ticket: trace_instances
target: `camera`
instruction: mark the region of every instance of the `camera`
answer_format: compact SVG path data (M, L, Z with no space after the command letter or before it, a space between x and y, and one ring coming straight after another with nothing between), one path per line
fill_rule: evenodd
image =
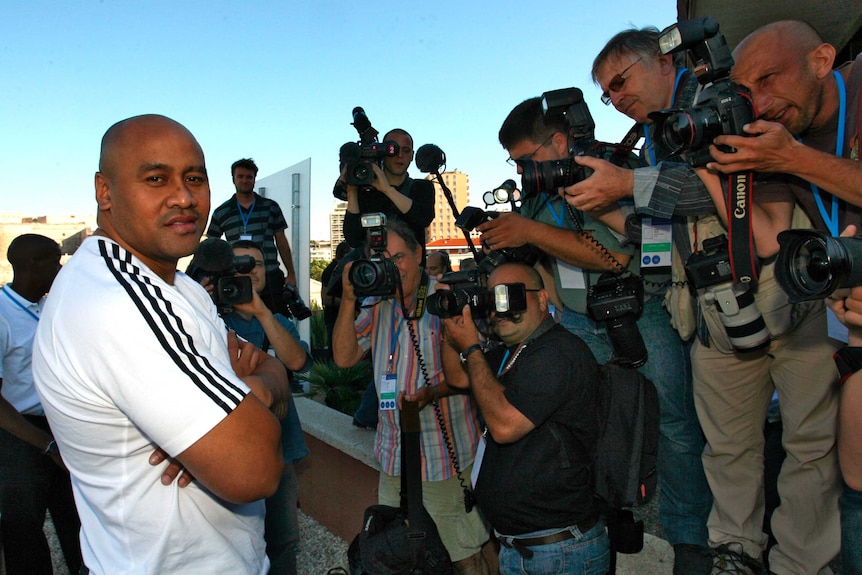
M534 265L539 259L540 253L535 247L530 244L512 248L505 248L487 253L481 252L477 253L477 269L488 276L494 268L503 263L523 263L530 266ZM471 232L479 225L499 217L501 212L486 211L474 206L466 206L456 218L455 226L467 233ZM446 278L451 274L446 274L441 281L450 285ZM456 274L461 272L450 272Z
M630 274L624 275L608 272L601 275L597 282L590 287L587 298L587 310L595 321L604 323L616 356L616 362L625 366L635 368L645 364L649 356L636 323L643 309L644 289L642 279Z
M339 153L340 168L346 167L346 173L345 178L348 185L354 185L362 187L370 187L375 178L372 162L376 163L387 157L393 157L398 155L400 146L396 141L388 141L380 143L376 142L365 144L349 142L342 146Z
M745 135L742 127L756 119L750 93L746 88L729 80L730 70L734 63L731 52L723 35L719 33L719 22L713 18L705 18L682 21L663 30L659 39L662 55L687 50L694 63L693 69L699 83L705 87L700 94L696 105L690 108L674 108L657 111L649 114L656 126L656 131L663 146L670 150L669 155L685 152L686 161L692 166L699 167L712 160L708 147L715 137L721 135ZM721 151L732 152L736 150L726 146L720 146Z
M522 171L522 201L537 196L540 192L555 193L558 188L570 186L583 180L592 175L592 170L576 163L573 157L586 155L601 157L603 147L594 138L595 124L581 90L577 88L566 88L543 93L542 104L545 116L552 114L563 114L569 127L569 136L573 146L569 149L570 158L540 162L529 159L521 159L515 160Z
M360 138L359 142L347 142L339 149L339 172L346 169L345 179L347 184L358 186L362 192L373 188L371 184L375 178L372 164L379 163L383 158L398 156L400 145L395 141L377 142L378 131L373 128L363 108L355 107L352 112L354 120L352 124L356 129ZM339 178L334 187L333 194L336 198L342 201L347 201L347 193Z
M832 237L816 230L783 230L778 236L780 247L775 268L776 280L785 292L790 296L789 301L795 303L802 301L825 298L837 289L854 287L862 283L862 239L849 237Z
M296 287L289 284L285 284L282 293L282 300L286 309L288 317L294 317L300 321L307 319L312 316L312 312L302 299Z
M359 259L354 262L347 277L353 286L356 297L375 296L391 296L396 293L399 277L397 270L392 260L384 255L387 244L386 217L383 213L361 215L361 222L366 231L367 237L367 244L372 254L366 259Z
M490 289L476 285L469 285L465 287L453 287L448 290L438 290L428 298L426 310L430 313L443 318L449 318L462 315L463 306L469 304L474 318L487 318L492 310L499 316L512 315L523 312L527 309L526 290L525 283L513 283L511 284L499 284Z
M739 352L749 352L759 350L769 346L770 336L763 318L757 306L752 292L747 284L733 281L727 240L727 236L723 234L703 241L703 250L693 253L688 259L685 265L686 276L692 287L704 296L706 303L715 303L718 307L719 317L734 349Z
M186 272L191 278L200 283L204 278L208 278L213 286L212 296L216 305L221 312L229 311L232 305L251 302L254 294L250 277L235 275L249 273L255 268L255 259L251 256L234 256L233 250L228 242L215 238L209 238L201 242Z

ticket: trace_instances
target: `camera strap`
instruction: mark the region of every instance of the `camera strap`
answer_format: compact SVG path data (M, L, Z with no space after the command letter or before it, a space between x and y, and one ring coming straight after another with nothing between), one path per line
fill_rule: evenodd
M726 202L728 229L728 246L732 275L735 282L749 283L757 280L757 262L755 253L751 223L751 207L753 176L752 172L740 172L729 175L725 198Z

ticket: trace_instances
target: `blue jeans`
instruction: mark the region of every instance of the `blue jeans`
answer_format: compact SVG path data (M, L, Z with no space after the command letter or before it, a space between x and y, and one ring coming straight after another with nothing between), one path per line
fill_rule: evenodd
M360 405L354 415L354 419L368 427L376 428L378 421L378 397L374 381L370 381L361 399Z
M538 546L528 547L534 553L530 559L526 559L515 549L506 547L501 545L499 555L499 575L605 575L609 569L609 542L603 519L599 520L594 527L582 534L575 525L569 528L575 537L561 542ZM558 533L561 529L549 529L518 535L518 538L532 538Z
M844 575L862 575L862 492L853 490L845 485L839 503L841 518L841 555L843 570Z
M271 564L269 575L297 575L297 555L300 538L297 507L298 501L298 482L292 461L286 461L283 473L276 492L266 499L265 530L266 552Z
M645 303L637 325L646 347L648 355L647 362L638 369L656 386L660 405L660 436L657 469L660 487L659 510L660 520L671 545L686 543L706 546L708 540L707 521L712 505L712 497L703 469L701 458L705 442L694 406L689 346L683 342L671 325L669 315L662 305L662 299L655 297ZM587 315L564 309L560 324L585 341L599 363L606 363L613 357L613 349L604 324L598 324Z

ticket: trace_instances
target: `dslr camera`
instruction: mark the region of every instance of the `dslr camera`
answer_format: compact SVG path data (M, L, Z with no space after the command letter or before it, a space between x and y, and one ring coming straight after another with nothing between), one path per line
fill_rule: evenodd
M695 167L700 167L712 160L708 147L715 137L721 135L745 135L742 127L756 119L750 93L746 88L729 80L730 70L734 63L731 52L723 35L719 33L719 22L711 17L685 20L671 26L662 31L659 42L662 55L687 50L693 62L693 69L699 83L705 87L701 92L696 105L690 108L671 108L650 113L662 146L670 150L669 155L685 152L686 162ZM736 150L726 146L720 146L721 151L732 152Z
M577 88L566 88L543 93L542 102L544 115L562 113L569 126L569 136L573 146L569 149L570 158L540 162L530 159L519 159L515 161L522 170L522 201L537 196L540 192L555 193L558 188L572 185L586 179L593 171L576 163L573 157L586 155L601 157L600 148L604 148L594 139L595 124L581 90Z
M476 256L479 273L487 277L495 268L503 263L523 263L532 267L538 260L540 256L540 251L530 244L525 245L513 248L504 248L486 253L480 251ZM501 212L488 211L472 206L466 206L456 218L455 226L468 234L481 224L499 217ZM447 281L448 276L461 272L452 272L443 276L442 281L448 285L459 282L457 277L451 281Z
M208 238L200 244L186 272L193 279L199 283L208 278L213 286L212 297L221 314L229 311L233 305L251 302L253 298L253 290L251 280L248 276L239 276L235 274L248 274L255 268L255 259L251 256L235 256L232 248L228 242L215 238Z
M526 290L525 283L513 283L511 284L499 284L490 289L484 287L477 284L458 285L450 286L450 290L443 290L435 291L427 300L426 308L429 313L444 318L449 318L462 315L463 307L468 304L475 319L487 318L492 310L499 316L510 316L527 310Z
M293 317L300 321L307 319L312 316L312 312L303 300L296 287L289 284L285 284L282 293L282 299L285 309L288 318Z
M608 272L603 274L595 284L590 287L587 298L587 310L595 321L604 323L616 357L616 362L627 367L637 368L645 364L648 358L648 353L636 323L643 309L644 287L641 278L630 274L624 275Z
M854 287L862 283L862 239L850 237L833 237L815 230L799 229L782 231L778 236L780 247L775 268L776 280L788 295L790 303L825 298L837 289Z
M387 245L386 217L382 212L373 214L362 214L361 223L367 234L367 245L372 254L366 259L357 259L349 271L348 278L357 297L374 296L388 297L395 294L400 277L392 260L384 255Z
M715 303L718 307L719 316L732 345L736 351L744 353L759 350L769 346L770 336L762 316L755 303L754 296L747 283L734 282L733 279L726 234L703 240L703 250L693 253L688 259L685 265L686 275L691 286L701 294L707 304Z
M373 167L373 163L378 163L387 157L393 157L399 154L399 144L393 141L377 142L378 131L373 128L362 107L355 107L353 111L353 124L360 136L360 142L346 142L339 150L339 171L346 169L346 184L358 186L362 192L372 188L372 183L375 178ZM334 196L343 201L347 200L345 188L337 182L333 192Z

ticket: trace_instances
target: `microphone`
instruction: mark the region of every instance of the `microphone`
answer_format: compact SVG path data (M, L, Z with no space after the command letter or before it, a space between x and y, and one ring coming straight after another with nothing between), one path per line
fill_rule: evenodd
M433 144L426 144L419 147L415 154L415 162L418 169L424 173L437 173L440 167L446 163L445 153L437 146Z
M200 243L190 264L186 273L197 280L195 276L210 275L216 275L229 272L234 267L234 251L230 244L226 241L216 238L209 238Z

